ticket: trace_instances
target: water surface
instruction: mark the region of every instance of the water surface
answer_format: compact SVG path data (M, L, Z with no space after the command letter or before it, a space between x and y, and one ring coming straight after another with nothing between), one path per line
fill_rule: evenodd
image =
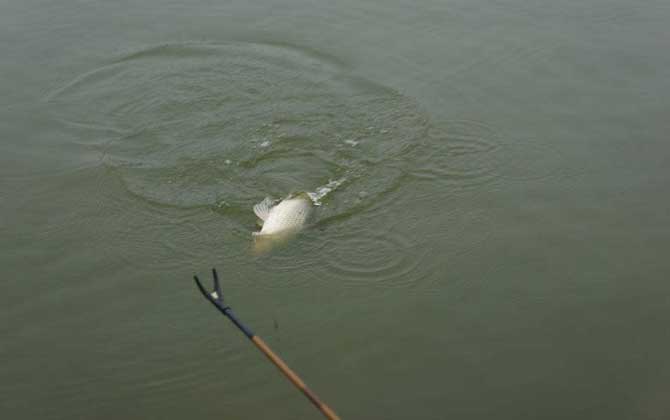
M9 1L0 5L0 257L4 281L0 330L0 416L13 419L118 418L307 418L319 415L235 329L201 299L190 279L215 265L223 275L225 292L236 310L343 418L578 418L662 419L668 411L670 337L667 333L670 225L668 119L670 54L666 48L670 10L665 2L560 1L529 4L520 1L392 2L180 2ZM302 191L315 193L320 199L309 228L286 244L260 256L252 253L253 205L268 195L277 198Z

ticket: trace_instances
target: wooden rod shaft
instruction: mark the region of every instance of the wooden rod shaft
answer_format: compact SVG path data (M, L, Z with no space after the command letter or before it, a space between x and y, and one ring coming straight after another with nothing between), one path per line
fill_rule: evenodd
M259 349L297 388L301 390L306 397L320 410L325 417L331 420L338 420L340 419L334 411L329 406L319 399L317 395L312 391L306 385L295 372L293 372L287 364L277 355L272 351L269 347L260 337L253 335L250 338Z

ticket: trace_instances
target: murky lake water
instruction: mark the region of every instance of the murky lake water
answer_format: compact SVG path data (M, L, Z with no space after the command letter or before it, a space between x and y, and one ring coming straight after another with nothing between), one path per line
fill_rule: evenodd
M670 297L670 138L670 7L666 1L544 1L307 2L127 1L9 1L0 3L0 259L3 276L0 348L0 416L4 419L165 419L318 418L318 413L241 334L199 296L190 277L218 266L230 305L344 418L662 419L670 413ZM252 252L256 218L250 208L268 195L279 198L301 190L321 195L310 226L293 240L262 255Z

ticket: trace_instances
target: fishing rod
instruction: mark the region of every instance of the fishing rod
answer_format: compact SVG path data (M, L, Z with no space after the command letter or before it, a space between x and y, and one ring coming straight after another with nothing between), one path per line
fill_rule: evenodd
M307 386L295 372L275 353L270 348L261 338L256 335L236 317L231 308L225 304L216 269L212 269L214 289L212 292L207 292L197 276L194 275L195 282L202 295L210 302L253 342L260 351L300 390L325 417L331 420L339 420L339 418L333 410L327 405L312 391Z

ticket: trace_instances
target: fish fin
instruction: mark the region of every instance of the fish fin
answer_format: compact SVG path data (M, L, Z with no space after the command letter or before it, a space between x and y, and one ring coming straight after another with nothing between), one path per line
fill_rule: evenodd
M273 201L270 197L266 197L263 201L253 206L253 210L256 215L264 222L268 217L271 209L273 205Z

